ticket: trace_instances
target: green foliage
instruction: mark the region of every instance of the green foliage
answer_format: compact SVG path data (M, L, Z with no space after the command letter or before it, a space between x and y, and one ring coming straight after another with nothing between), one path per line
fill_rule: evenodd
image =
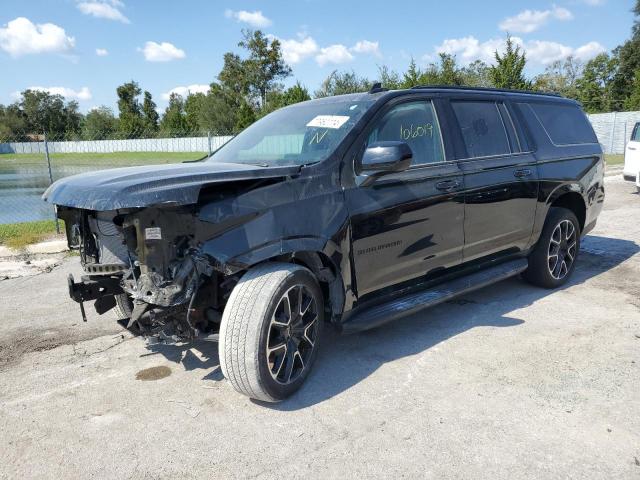
M612 81L616 73L618 61L616 57L613 57L603 52L587 63L584 68L581 77L576 80L576 84L577 98L583 105L586 111L590 113L606 112L614 109L617 103L613 97L612 86Z
M243 68L242 77L244 77L247 88L250 94L258 98L262 107L266 107L267 93L274 88L278 81L282 80L291 75L291 69L284 61L279 40L265 36L260 30L253 31L244 29L243 34L244 38L238 45L248 51L249 55L247 59L240 61Z
M319 89L313 94L317 98L353 93L366 92L371 88L372 82L364 77L359 77L354 71L348 72L339 72L334 70L322 83Z
M138 97L142 92L137 82L131 81L117 87L118 104L119 114L119 133L123 138L127 138L139 135L144 129L144 123L141 108Z
M184 99L179 95L175 93L171 93L169 100L169 104L165 110L160 126L163 137L177 137L186 135L188 131Z
M82 124L82 138L86 140L100 140L110 138L118 129L118 122L111 109L105 106L101 106L90 111L84 118Z
M153 101L151 93L145 90L143 97L142 111L143 123L143 127L145 136L149 136L155 133L158 129L159 115L156 110L157 106L155 102Z
M582 75L585 66L578 60L571 56L561 61L555 61L546 68L544 73L536 77L533 82L533 86L534 90L549 92L554 92L570 98L578 99L579 95L578 82Z
M506 45L506 51L502 56L497 50L495 53L495 65L491 66L489 72L489 77L493 85L498 88L517 89L525 90L532 87L531 82L526 79L524 75L524 69L526 65L526 55L521 49L519 45L516 45L512 38L508 35Z
M46 132L49 136L58 138L63 137L70 138L79 133L80 129L80 125L82 117L78 110L78 104L74 101L65 102L64 98L60 95L53 95L45 91L25 90L22 94L18 107L24 120L23 127L29 132L42 133Z
M625 103L625 110L631 111L635 111L640 110L640 68L636 72L631 92L628 98Z

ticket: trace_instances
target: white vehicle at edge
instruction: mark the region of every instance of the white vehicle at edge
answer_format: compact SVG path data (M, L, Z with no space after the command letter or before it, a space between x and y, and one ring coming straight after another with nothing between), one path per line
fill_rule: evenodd
M640 121L635 126L630 140L625 149L625 159L623 175L626 180L635 181L637 189L640 193Z

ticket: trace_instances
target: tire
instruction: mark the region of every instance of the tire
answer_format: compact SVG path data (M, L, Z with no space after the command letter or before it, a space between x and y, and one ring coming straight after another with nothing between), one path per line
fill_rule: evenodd
M298 265L283 263L265 263L250 269L240 280L231 293L223 313L220 329L219 354L221 369L224 375L237 391L254 399L269 402L277 402L288 397L300 388L309 373L317 354L324 318L324 309L322 292L314 275L307 269Z
M128 320L131 316L133 308L133 302L127 294L118 294L120 295L115 295L116 305L113 309L116 315L118 320Z
M550 289L556 288L566 283L574 271L580 247L580 230L579 223L574 213L566 208L552 207L549 211L543 230L536 246L528 259L529 265L523 276L527 281L534 285Z

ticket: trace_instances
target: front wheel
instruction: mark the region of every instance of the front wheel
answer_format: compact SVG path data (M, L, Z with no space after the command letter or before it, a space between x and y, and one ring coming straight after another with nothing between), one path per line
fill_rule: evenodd
M314 275L304 267L285 263L266 263L250 269L240 280L233 290L225 307L220 328L219 358L223 374L237 391L257 400L272 402L283 400L299 389L309 373L316 356L322 328L324 307L322 292Z
M567 209L553 206L550 210L538 243L529 257L529 267L522 275L526 280L535 285L546 288L556 288L566 283L573 272L580 247L580 230L579 223L574 213Z

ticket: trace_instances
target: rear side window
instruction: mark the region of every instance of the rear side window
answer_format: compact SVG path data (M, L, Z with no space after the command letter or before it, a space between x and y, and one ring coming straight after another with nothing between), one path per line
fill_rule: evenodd
M503 155L511 153L506 129L498 107L497 103L488 101L452 101L451 104L461 130L468 157L473 158Z
M598 143L597 138L586 116L578 106L569 104L532 103L528 104L537 116L552 142L556 145L565 145L588 144Z
M640 142L640 123L637 123L634 128L631 139L633 141Z

